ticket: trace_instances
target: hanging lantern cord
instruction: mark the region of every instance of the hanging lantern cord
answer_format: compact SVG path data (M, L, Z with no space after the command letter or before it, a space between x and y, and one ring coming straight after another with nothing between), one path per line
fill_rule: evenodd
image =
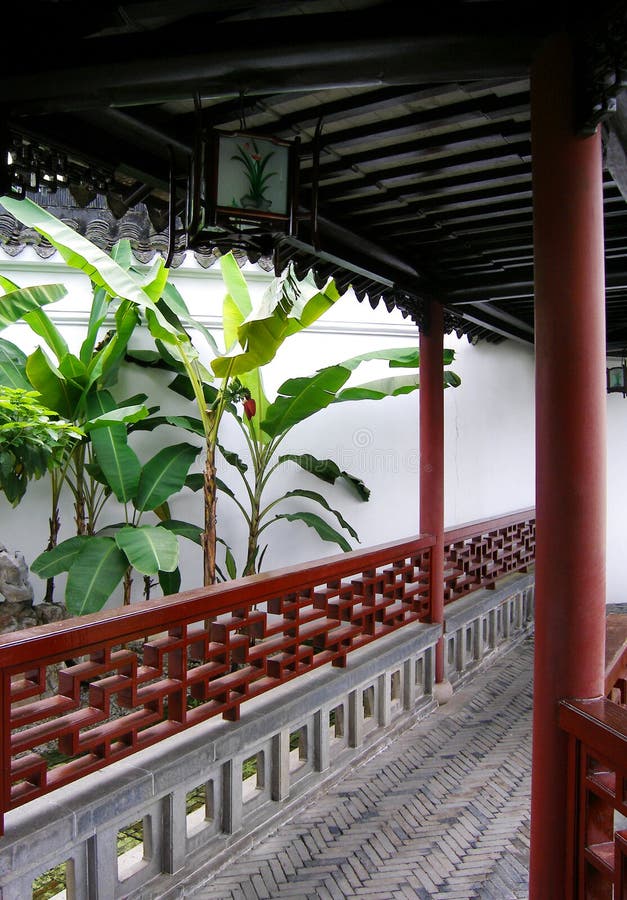
M170 162L169 173L169 193L168 216L168 249L165 265L166 269L170 267L175 253L176 235L176 192L174 168L174 156L172 147L168 146Z

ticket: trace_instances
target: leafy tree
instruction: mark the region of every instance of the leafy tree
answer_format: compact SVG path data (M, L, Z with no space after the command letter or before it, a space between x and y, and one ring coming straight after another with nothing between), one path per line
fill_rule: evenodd
M63 466L74 444L82 438L84 433L72 424L58 418L55 412L42 405L36 392L0 385L0 488L13 507L17 506L23 498L30 480L40 478L52 470Z
M295 426L334 403L362 400L378 400L412 392L419 387L418 373L392 376L351 387L345 387L354 370L362 364L375 360L385 360L391 368L418 369L419 355L416 348L408 348L373 351L321 369L310 376L289 379L279 387L275 400L270 402L263 392L262 373L257 375L257 394L263 414L257 414L257 400L250 395L248 389L240 387L236 399L242 400L242 413L232 409L246 442L252 462L252 471L237 454L222 451L225 459L239 473L245 490L246 500L243 504L228 486L221 482L219 486L237 505L245 519L248 531L247 552L242 574L252 574L259 571L267 545L260 548L260 536L271 526L281 521L300 522L314 529L322 540L336 543L344 552L352 549L349 541L337 528L336 523L354 539L358 540L357 532L321 493L305 488L290 490L265 505L263 498L271 478L286 463L293 462L310 475L330 484L343 483L361 500L368 500L371 492L361 480L343 470L331 459L319 459L311 454L278 454L279 447ZM276 511L284 502L302 498L317 505L324 511L324 516L305 510L282 512ZM450 370L444 373L445 386L459 386L460 378ZM444 355L444 365L450 364L454 357L453 351L447 350ZM329 524L328 513L332 516L333 524Z
M204 524L202 535L204 582L209 585L222 575L217 564L217 546L221 541L217 533L216 514L217 494L220 484L216 474L216 456L219 446L219 429L225 412L234 412L233 402L244 392L261 400L261 367L270 362L286 339L311 325L340 298L332 279L320 290L311 276L299 281L291 268L269 285L257 306L253 306L246 282L233 255L229 253L220 258L220 264L227 291L223 305L224 352L219 351L213 339L201 325L193 320L179 292L169 283L164 290L163 299L172 313L192 326L197 334L204 338L213 354L208 370L197 366L192 373L184 355L172 355L167 337L148 324L156 343L157 351L129 352L128 357L141 364L170 370L176 375L170 384L171 389L195 403L200 417L168 416L164 420L204 438L205 459L202 479L191 477L187 483L196 490L202 487L204 499ZM231 550L227 548L227 569L232 575L234 566ZM188 355L199 351L188 349Z
M210 365L215 372L223 376L216 387L205 385L205 399L217 420L213 451L217 449L242 480L245 495L243 503L227 484L215 476L215 463L211 481L235 503L244 518L248 534L246 556L241 572L246 575L259 571L265 550L259 546L259 537L272 525L280 521L301 522L315 530L321 539L335 543L344 551L352 549L348 537L358 541L357 532L321 493L306 488L291 490L269 503L264 503L264 494L273 475L287 462L294 462L310 475L330 484L343 483L361 500L367 500L371 492L361 480L340 469L332 459L320 460L309 454L277 456L279 447L295 426L333 403L361 400L377 400L411 392L419 387L419 355L416 347L370 352L324 368L307 377L291 378L281 385L274 400L268 400L263 383L263 370L271 361L270 353L265 351L266 362L252 367L252 362L262 354L254 356L247 343L245 325L259 313L254 308L245 277L230 253L221 259L222 273L227 289L223 307L223 328L226 345L234 347L231 356L239 362L235 372L226 368L224 356L216 356ZM130 357L140 364L157 366L176 373L169 387L189 400L195 398L181 367L160 346L157 352L130 353ZM217 428L224 411L233 416L241 429L251 457L251 467L237 453L222 446L217 439ZM386 361L391 369L405 372L352 387L346 386L353 372L362 365L375 360ZM272 296L283 290L296 292L306 290L314 297L317 289L311 279L298 283L289 269L282 283L273 282L266 293ZM198 434L204 434L202 423L197 419L185 416L168 416L164 420ZM282 501L305 500L318 506L323 515L306 510L276 511ZM226 545L226 569L229 577L236 577L237 568L232 549ZM445 386L459 386L460 378L451 370L443 372ZM207 472L204 478L191 477L187 483L196 490L207 485ZM443 360L445 366L452 364L455 352L446 349ZM211 501L215 510L215 492ZM330 283L325 290L334 290ZM223 579L225 574L215 568Z
M0 326L23 320L45 343L52 356L39 347L29 357L8 341L0 341L0 380L35 388L50 408L80 426L86 436L75 444L65 466L52 473L50 536L47 551L35 560L31 569L48 580L48 600L55 575L68 571L67 606L71 612L88 612L101 606L122 578L125 582L125 600L129 598L132 566L147 575L160 574L170 587L176 579L165 574L175 570L178 557L176 530L140 524L139 519L148 510L147 503L154 500L159 521L170 521L166 487L179 491L198 448L187 444L174 460L168 456L169 448L142 467L127 441L129 431L150 415L143 395L116 402L108 390L115 382L133 331L141 321L141 310L151 308L156 326L166 330L170 327L152 297L159 297L166 278L162 260L144 276L131 270L130 244L122 242L110 256L30 201L3 197L2 205L19 219L41 231L61 253L68 264L85 272L92 282L93 294L87 333L78 355L71 353L64 338L42 307L66 294L60 285L23 291L5 279L1 281L8 294L0 299ZM112 494L125 506L125 521L120 528L138 528L135 536L97 533L96 526L104 504ZM76 537L59 545L59 498L62 485L67 484L74 495ZM114 326L100 339L102 327L112 310ZM178 474L186 461L187 465L180 479ZM152 480L153 492L146 486Z

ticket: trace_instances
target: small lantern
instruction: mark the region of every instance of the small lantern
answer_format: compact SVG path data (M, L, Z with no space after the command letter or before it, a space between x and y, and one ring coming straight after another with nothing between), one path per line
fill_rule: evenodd
M297 142L292 143L270 137L240 132L224 132L214 131L199 138L192 166L188 206L188 232L192 242L204 232L255 233L294 233L298 167Z
M607 368L607 393L622 393L623 397L627 397L627 363L624 359L621 365Z

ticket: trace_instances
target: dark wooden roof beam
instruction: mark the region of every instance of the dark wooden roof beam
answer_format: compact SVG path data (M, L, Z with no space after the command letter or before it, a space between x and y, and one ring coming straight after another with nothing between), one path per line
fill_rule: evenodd
M528 183L530 176L530 165L516 160L510 160L504 165L477 172L458 174L452 177L445 172L440 176L433 176L427 181L421 182L421 190L410 190L410 186L404 189L388 190L382 200L408 202L414 201L419 204L419 198L433 197L436 190L441 192L448 189L452 192L461 186L465 191L483 191L487 188L505 187L513 184ZM377 209L377 203L373 204L372 199L346 201L342 198L336 201L331 197L325 197L325 203L333 205L333 210L343 217L360 217L365 211Z
M391 146L384 145L368 150L344 155L332 162L322 163L319 168L319 182L344 174L347 168L358 169L365 166L363 172L368 172L371 165L378 164L384 167L398 165L404 162L415 162L434 153L461 152L491 141L529 137L529 124L507 119L497 124L489 123L473 126L468 124L463 127L429 134L414 140ZM304 184L311 184L311 169L305 168L300 181Z
M467 320L490 330L504 337L513 339L528 345L534 343L533 328L524 322L506 314L500 309L493 307L486 307L478 308L470 305L465 307L455 307L454 312Z
M164 53L163 36L140 35L137 39L94 39L73 45L65 67L50 53L30 54L27 62L9 67L3 82L4 94L12 110L40 114L108 106L128 106L188 99L200 92L212 97L232 97L240 92L252 94L350 87L410 85L526 76L536 41L507 28L504 33L465 33L453 30L435 36L426 34L420 21L420 35L387 28L371 20L368 33L361 37L355 33L362 20L353 18L345 36L338 33L336 21L317 37L312 32L313 21L304 28L302 18L294 21L290 46L273 41L272 31L260 42L257 22L231 28L227 39L220 41L220 28L209 34L188 27L167 33L168 53ZM281 30L290 29L290 19L281 19Z
M531 197L531 189L521 183L521 190L508 190L502 185L482 191L472 191L460 193L460 202L442 202L438 196L418 201L407 201L400 207L396 213L390 214L373 212L369 214L365 212L360 216L360 224L369 227L385 227L399 223L416 221L431 215L437 216L439 210L481 209L483 204L489 205L497 200L504 204L510 200L514 202L519 198L521 202Z
M400 237L422 232L434 227L445 227L456 230L455 225L463 226L478 221L485 221L488 216L498 228L498 220L507 221L507 216L525 216L530 217L532 213L532 207L513 203L500 206L487 207L480 212L469 210L467 216L458 211L447 214L434 211L423 218L417 218L415 226L407 225L397 228L386 228L386 237Z
M475 125L481 117L489 120L496 115L497 119L518 117L529 118L529 100L528 91L519 94L503 97L491 94L416 112L366 125L330 132L325 135L325 143L335 150L342 148L348 149L352 146L362 146L369 143L375 144L378 138L384 135L393 147L392 142L406 136L415 138L423 131L429 131L439 128L453 128L462 124ZM312 155L313 143L303 141L302 151L305 156Z

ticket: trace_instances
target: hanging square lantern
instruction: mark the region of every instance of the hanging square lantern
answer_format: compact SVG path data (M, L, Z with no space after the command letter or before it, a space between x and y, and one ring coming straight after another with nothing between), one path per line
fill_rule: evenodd
M240 132L224 132L214 131L201 139L194 157L192 169L188 218L190 236L194 236L208 229L247 233L254 231L294 234L298 168L297 141L292 143L275 138Z
M621 365L607 368L607 393L622 393L623 397L627 396L627 364L624 360Z

